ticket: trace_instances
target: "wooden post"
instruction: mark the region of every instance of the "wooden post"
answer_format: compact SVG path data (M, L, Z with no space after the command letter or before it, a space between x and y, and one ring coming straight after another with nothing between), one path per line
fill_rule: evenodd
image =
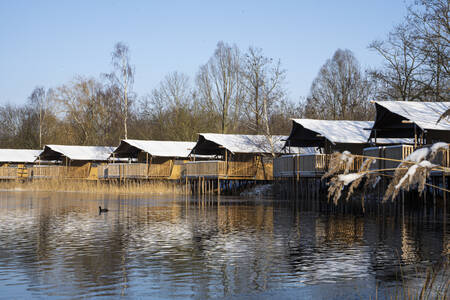
M220 197L221 190L220 183L220 179L218 176L217 182L217 186L218 184L217 191L219 192L217 192Z

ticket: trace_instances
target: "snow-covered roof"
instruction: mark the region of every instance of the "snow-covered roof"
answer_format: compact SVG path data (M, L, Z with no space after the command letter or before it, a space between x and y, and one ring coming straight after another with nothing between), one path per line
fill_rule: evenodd
M268 154L272 152L268 137L264 135L250 135L230 134L200 133L196 146L194 148L193 153L198 154L214 154L218 149L216 148L224 148L232 153L251 154L258 154L256 153ZM274 153L281 153L284 145L284 140L288 137L284 136L272 136L274 147ZM210 152L207 148L208 148L212 151Z
M165 141L145 140L141 140L127 139L121 141L120 145L114 150L114 153L121 152L125 152L121 155L124 155L127 151L127 145L131 146L139 150L147 153L153 156L164 157L177 157L184 158L188 157L191 151L196 144L195 142L173 141Z
M360 143L366 143L370 135L370 130L373 125L374 121L358 121L336 120L327 120L305 119L292 119L294 123L298 124L306 129L317 133L329 140L332 144L341 143L345 144ZM292 132L289 138L291 138L293 133Z
M417 102L395 101L376 101L375 103L396 114L406 119L411 121L424 130L450 130L450 122L446 119L441 120L439 123L437 122L442 114L448 109L450 108L450 102Z
M63 155L71 160L99 161L107 161L114 149L114 147L108 146L83 146L61 145L45 145L44 150L40 156L43 159L60 159Z
M42 151L42 150L17 149L0 149L0 162L5 163L33 163L37 158Z

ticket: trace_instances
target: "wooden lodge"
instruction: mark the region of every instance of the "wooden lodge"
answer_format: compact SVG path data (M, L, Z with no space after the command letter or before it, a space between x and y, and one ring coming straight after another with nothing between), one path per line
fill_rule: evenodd
M355 154L362 154L364 148L369 145L368 139L373 122L367 121L355 121L300 119L293 119L291 132L286 141L285 147L289 150L293 147L298 147L301 149L308 149L307 153L291 154L279 157L274 160L274 177L278 178L293 177L320 177L327 171L331 155L334 151L348 151ZM357 159L352 162L351 170L357 170L360 166L363 159ZM316 151L310 151L312 147Z
M132 179L169 179L173 180L180 179L184 170L184 163L189 159L189 155L192 149L195 145L195 142L166 141L140 140L127 139L121 141L120 145L112 152L112 163L99 166L98 171L98 178L103 180L110 179L117 179L121 180ZM117 158L123 162L116 163Z
M388 101L380 101L374 102L376 109L376 116L374 124L372 128L370 138L374 140L392 140L407 139L409 144L405 143L393 146L381 146L371 147L364 149L364 156L385 158L382 160L377 160L370 168L377 169L392 169L397 167L400 161L404 160L417 148L437 142L443 142L450 143L450 122L445 119L440 120L441 115L450 107L450 102L410 102ZM438 154L437 160L443 167L450 167L449 162L449 151L448 150Z
M35 179L82 179L97 180L98 176L97 170L98 166L107 162L114 148L107 146L82 146L60 145L46 145L39 157L40 160L50 161L50 164L41 164L32 166L29 170L29 174L30 178Z
M185 177L188 179L205 178L209 179L246 180L273 180L273 154L278 155L282 152L283 145L282 136L273 136L270 138L263 135L248 135L226 134L200 133L196 144L191 153L193 155L206 155L214 158L210 160L198 161L192 161L185 164L186 170Z
M16 149L0 149L0 180L23 179L28 178L28 168L34 164L42 150Z
M441 115L450 107L450 102L415 102L393 101L375 101L376 112L376 116L374 124L372 128L370 137L374 139L385 138L406 138L413 139L415 147L427 144L432 144L436 142L445 142L450 143L450 122L446 119L440 120Z

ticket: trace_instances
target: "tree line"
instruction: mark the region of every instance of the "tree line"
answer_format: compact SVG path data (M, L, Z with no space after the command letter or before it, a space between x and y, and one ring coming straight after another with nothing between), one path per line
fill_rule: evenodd
M137 68L132 64L129 46L122 42L116 44L111 55L111 71L96 77L77 76L69 82L53 88L35 87L24 105L0 105L0 148L40 148L45 144L117 145L121 138L168 140L195 140L198 132L241 133L270 135L277 134L288 134L290 129L290 118L298 117L328 119L369 120L374 118L374 112L370 100L425 101L449 101L449 5L447 0L419 0L408 6L407 15L401 24L395 26L385 39L373 41L368 47L383 57L383 65L378 68L363 69L353 53L347 49L337 49L332 57L326 61L313 81L308 96L298 101L290 100L285 83L286 71L279 60L266 56L261 48L251 47L243 51L236 46L220 41L208 61L202 64L193 78L177 71L167 74L149 94L137 95L133 90L134 76Z

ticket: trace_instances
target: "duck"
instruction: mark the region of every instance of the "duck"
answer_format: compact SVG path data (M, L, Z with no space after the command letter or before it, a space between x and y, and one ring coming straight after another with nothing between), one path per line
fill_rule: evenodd
M99 206L99 213L106 212L110 211L106 208L101 208L101 206Z

